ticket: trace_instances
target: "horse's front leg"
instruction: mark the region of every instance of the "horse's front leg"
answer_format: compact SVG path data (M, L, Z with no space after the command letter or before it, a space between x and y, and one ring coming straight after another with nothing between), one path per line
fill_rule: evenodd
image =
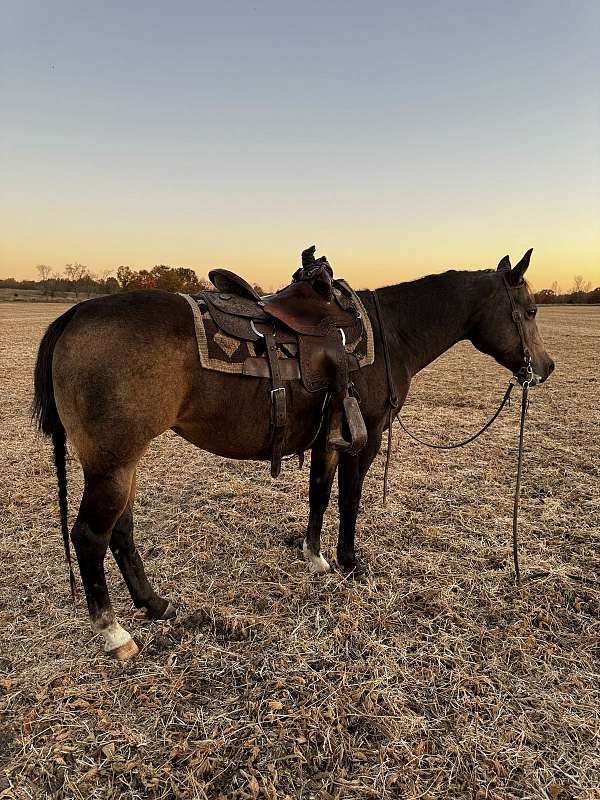
M339 459L338 451L326 448L326 436L322 434L313 448L311 455L309 498L310 509L306 537L303 544L303 552L311 573L324 573L330 570L329 564L321 553L320 540L324 514L329 502L332 485Z
M338 500L340 519L337 549L337 562L344 571L349 572L356 568L355 541L356 520L358 513L364 479L381 445L381 432L374 432L370 431L367 443L360 453L354 456L343 454L340 457L338 478L339 496Z

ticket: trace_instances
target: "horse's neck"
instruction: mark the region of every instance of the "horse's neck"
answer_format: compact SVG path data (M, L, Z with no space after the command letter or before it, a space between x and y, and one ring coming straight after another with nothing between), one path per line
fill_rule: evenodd
M467 337L472 323L472 315L477 302L477 292L474 288L473 273L463 272L450 272L407 283L388 287L378 290L385 321L386 331L390 345L392 363L412 377L459 341Z

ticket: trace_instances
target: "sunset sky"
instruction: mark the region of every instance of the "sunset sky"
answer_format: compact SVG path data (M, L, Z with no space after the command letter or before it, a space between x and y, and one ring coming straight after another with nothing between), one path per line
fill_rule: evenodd
M80 261L99 273L125 263L137 269L160 263L192 267L203 275L213 266L226 266L269 288L283 284L298 264L300 249L315 242L337 271L357 286L374 287L453 267L492 267L507 252L516 260L533 245L531 280L538 289L556 280L566 290L577 273L600 286L600 1L357 2L346 0L179 2L86 2L3 0L0 5L0 277L36 277L35 264L46 263L61 271L67 262Z

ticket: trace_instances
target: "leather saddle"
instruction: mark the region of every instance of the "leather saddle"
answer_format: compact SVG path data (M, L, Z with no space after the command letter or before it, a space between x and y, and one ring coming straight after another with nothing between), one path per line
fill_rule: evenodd
M314 259L315 246L302 252L302 265L294 274L290 284L276 293L262 297L243 278L228 270L216 269L209 272L209 278L216 290L200 294L216 327L230 337L256 343L257 358L248 359L244 367L244 374L271 378L272 418L271 473L275 478L279 474L284 445L287 410L285 380L300 379L308 392L327 389L330 395L328 446L354 454L364 447L368 435L356 397L351 392L350 372L359 367L356 357L346 352L344 343L357 340L364 329L361 317L348 288L334 281L332 269L325 257ZM299 361L281 360L278 355L278 348L297 347Z

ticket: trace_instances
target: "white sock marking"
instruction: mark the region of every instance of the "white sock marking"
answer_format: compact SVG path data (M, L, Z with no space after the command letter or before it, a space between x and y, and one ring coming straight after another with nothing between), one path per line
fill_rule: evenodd
M117 622L115 621L105 627L101 628L96 624L92 624L92 626L97 633L101 634L104 640L104 651L109 652L125 644L131 639L130 634Z
M320 552L316 555L310 551L305 538L303 545L303 551L304 557L308 564L310 574L320 574L328 572L330 569L330 565Z

